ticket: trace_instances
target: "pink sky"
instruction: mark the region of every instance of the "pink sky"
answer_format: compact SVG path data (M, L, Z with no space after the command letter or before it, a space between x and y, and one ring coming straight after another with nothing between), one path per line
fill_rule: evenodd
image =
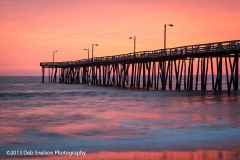
M97 43L100 45L93 50L96 57L128 53L133 51L133 41L128 39L129 36L137 36L136 51L151 50L163 48L163 25L166 23L174 23L174 28L167 27L167 47L174 47L186 45L240 39L240 34L239 30L240 24L239 18L240 12L239 8L240 4L240 0L203 0L199 1L187 0L123 0L119 1L115 0L73 0L69 1L63 0L6 0L0 0L0 35L1 39L0 48L0 76L9 75L41 75L40 62L52 61L52 54L53 50L59 50L55 55L55 61L62 61L75 60L87 58L87 51L82 50L89 47L91 52L91 43Z

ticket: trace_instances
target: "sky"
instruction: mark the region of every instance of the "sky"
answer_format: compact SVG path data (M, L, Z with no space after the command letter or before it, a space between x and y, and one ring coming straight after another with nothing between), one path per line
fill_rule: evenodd
M93 43L99 44L94 49L94 56L98 57L112 55L123 54L133 52L133 40L128 38L131 36L136 36L136 51L153 50L163 48L164 38L164 24L174 24L174 27L167 27L167 48L188 45L232 40L236 40L240 39L240 23L239 18L240 12L239 8L240 4L240 0L139 0L41 0L0 0L0 67L0 76L41 76L41 71L40 62L52 62L53 50L57 50L54 57L56 62L78 60L87 58L87 51L83 48L89 48L91 54L91 48Z

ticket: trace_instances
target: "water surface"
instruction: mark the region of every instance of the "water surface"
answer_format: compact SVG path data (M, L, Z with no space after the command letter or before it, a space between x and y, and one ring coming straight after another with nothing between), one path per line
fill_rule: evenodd
M227 158L239 158L240 138L240 91L232 91L230 95L225 91L218 92L208 91L145 91L133 90L77 84L59 84L41 83L41 77L0 77L0 156L7 158L15 156L7 156L6 152L10 150L30 151L53 151L57 150L68 151L76 151L81 150L86 152L85 158L91 159L91 156L100 157L105 155L105 159L118 156L121 157L132 155L140 155L138 158L149 155L163 156L164 154L171 155L176 154L178 158L183 154L190 158L194 155L199 155L207 157L208 153L218 159L224 159L224 155L231 155ZM44 156L34 157L30 157L44 159ZM73 156L70 158L77 158Z

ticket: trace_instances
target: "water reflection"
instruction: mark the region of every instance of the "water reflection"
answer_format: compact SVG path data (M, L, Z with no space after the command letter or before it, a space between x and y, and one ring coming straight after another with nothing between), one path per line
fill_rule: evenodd
M89 137L98 139L107 138L113 139L116 138L138 138L148 136L153 136L158 133L153 131L157 129L181 130L206 129L213 129L211 130L222 129L235 128L240 126L240 119L239 115L240 111L240 105L239 101L231 101L225 96L212 98L214 95L209 96L204 95L187 97L178 95L164 97L164 99L158 97L158 94L150 93L152 96L144 97L145 93L141 96L139 94L130 98L126 95L124 102L121 97L116 97L113 102L108 96L102 98L98 97L89 98L82 101L80 97L70 101L65 98L61 99L60 102L55 103L51 102L48 106L34 107L38 103L46 104L46 101L37 100L30 103L23 101L14 103L14 101L7 101L12 105L1 110L0 119L2 120L1 125L1 142L6 142L9 136L14 138L20 134L27 134L31 131L42 133L54 133L69 137L80 138L87 138ZM223 101L222 103L218 103L218 100ZM1 106L8 105L3 103ZM142 99L137 102L136 99Z

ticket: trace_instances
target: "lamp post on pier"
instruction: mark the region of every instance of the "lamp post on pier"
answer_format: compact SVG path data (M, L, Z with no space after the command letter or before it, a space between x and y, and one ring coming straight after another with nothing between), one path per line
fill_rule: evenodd
M173 26L173 24L164 24L164 50L166 50L166 26L174 27Z
M53 75L54 63L54 53L58 51L56 50L54 50L53 53L53 62L52 67L51 80L51 84L53 80L54 81L56 81L55 80L55 76L54 79L54 80L53 79L53 77L52 79ZM49 69L49 83L50 81L50 67Z
M129 39L134 39L134 60L136 56L135 54L136 44L136 36L132 37L129 37Z
M56 50L54 50L53 53L53 66L54 64L54 53L58 51Z
M94 45L97 46L99 45L97 44L92 44L92 60L93 62L93 57L94 49Z
M88 51L88 61L89 59L89 48L85 49L83 49Z

